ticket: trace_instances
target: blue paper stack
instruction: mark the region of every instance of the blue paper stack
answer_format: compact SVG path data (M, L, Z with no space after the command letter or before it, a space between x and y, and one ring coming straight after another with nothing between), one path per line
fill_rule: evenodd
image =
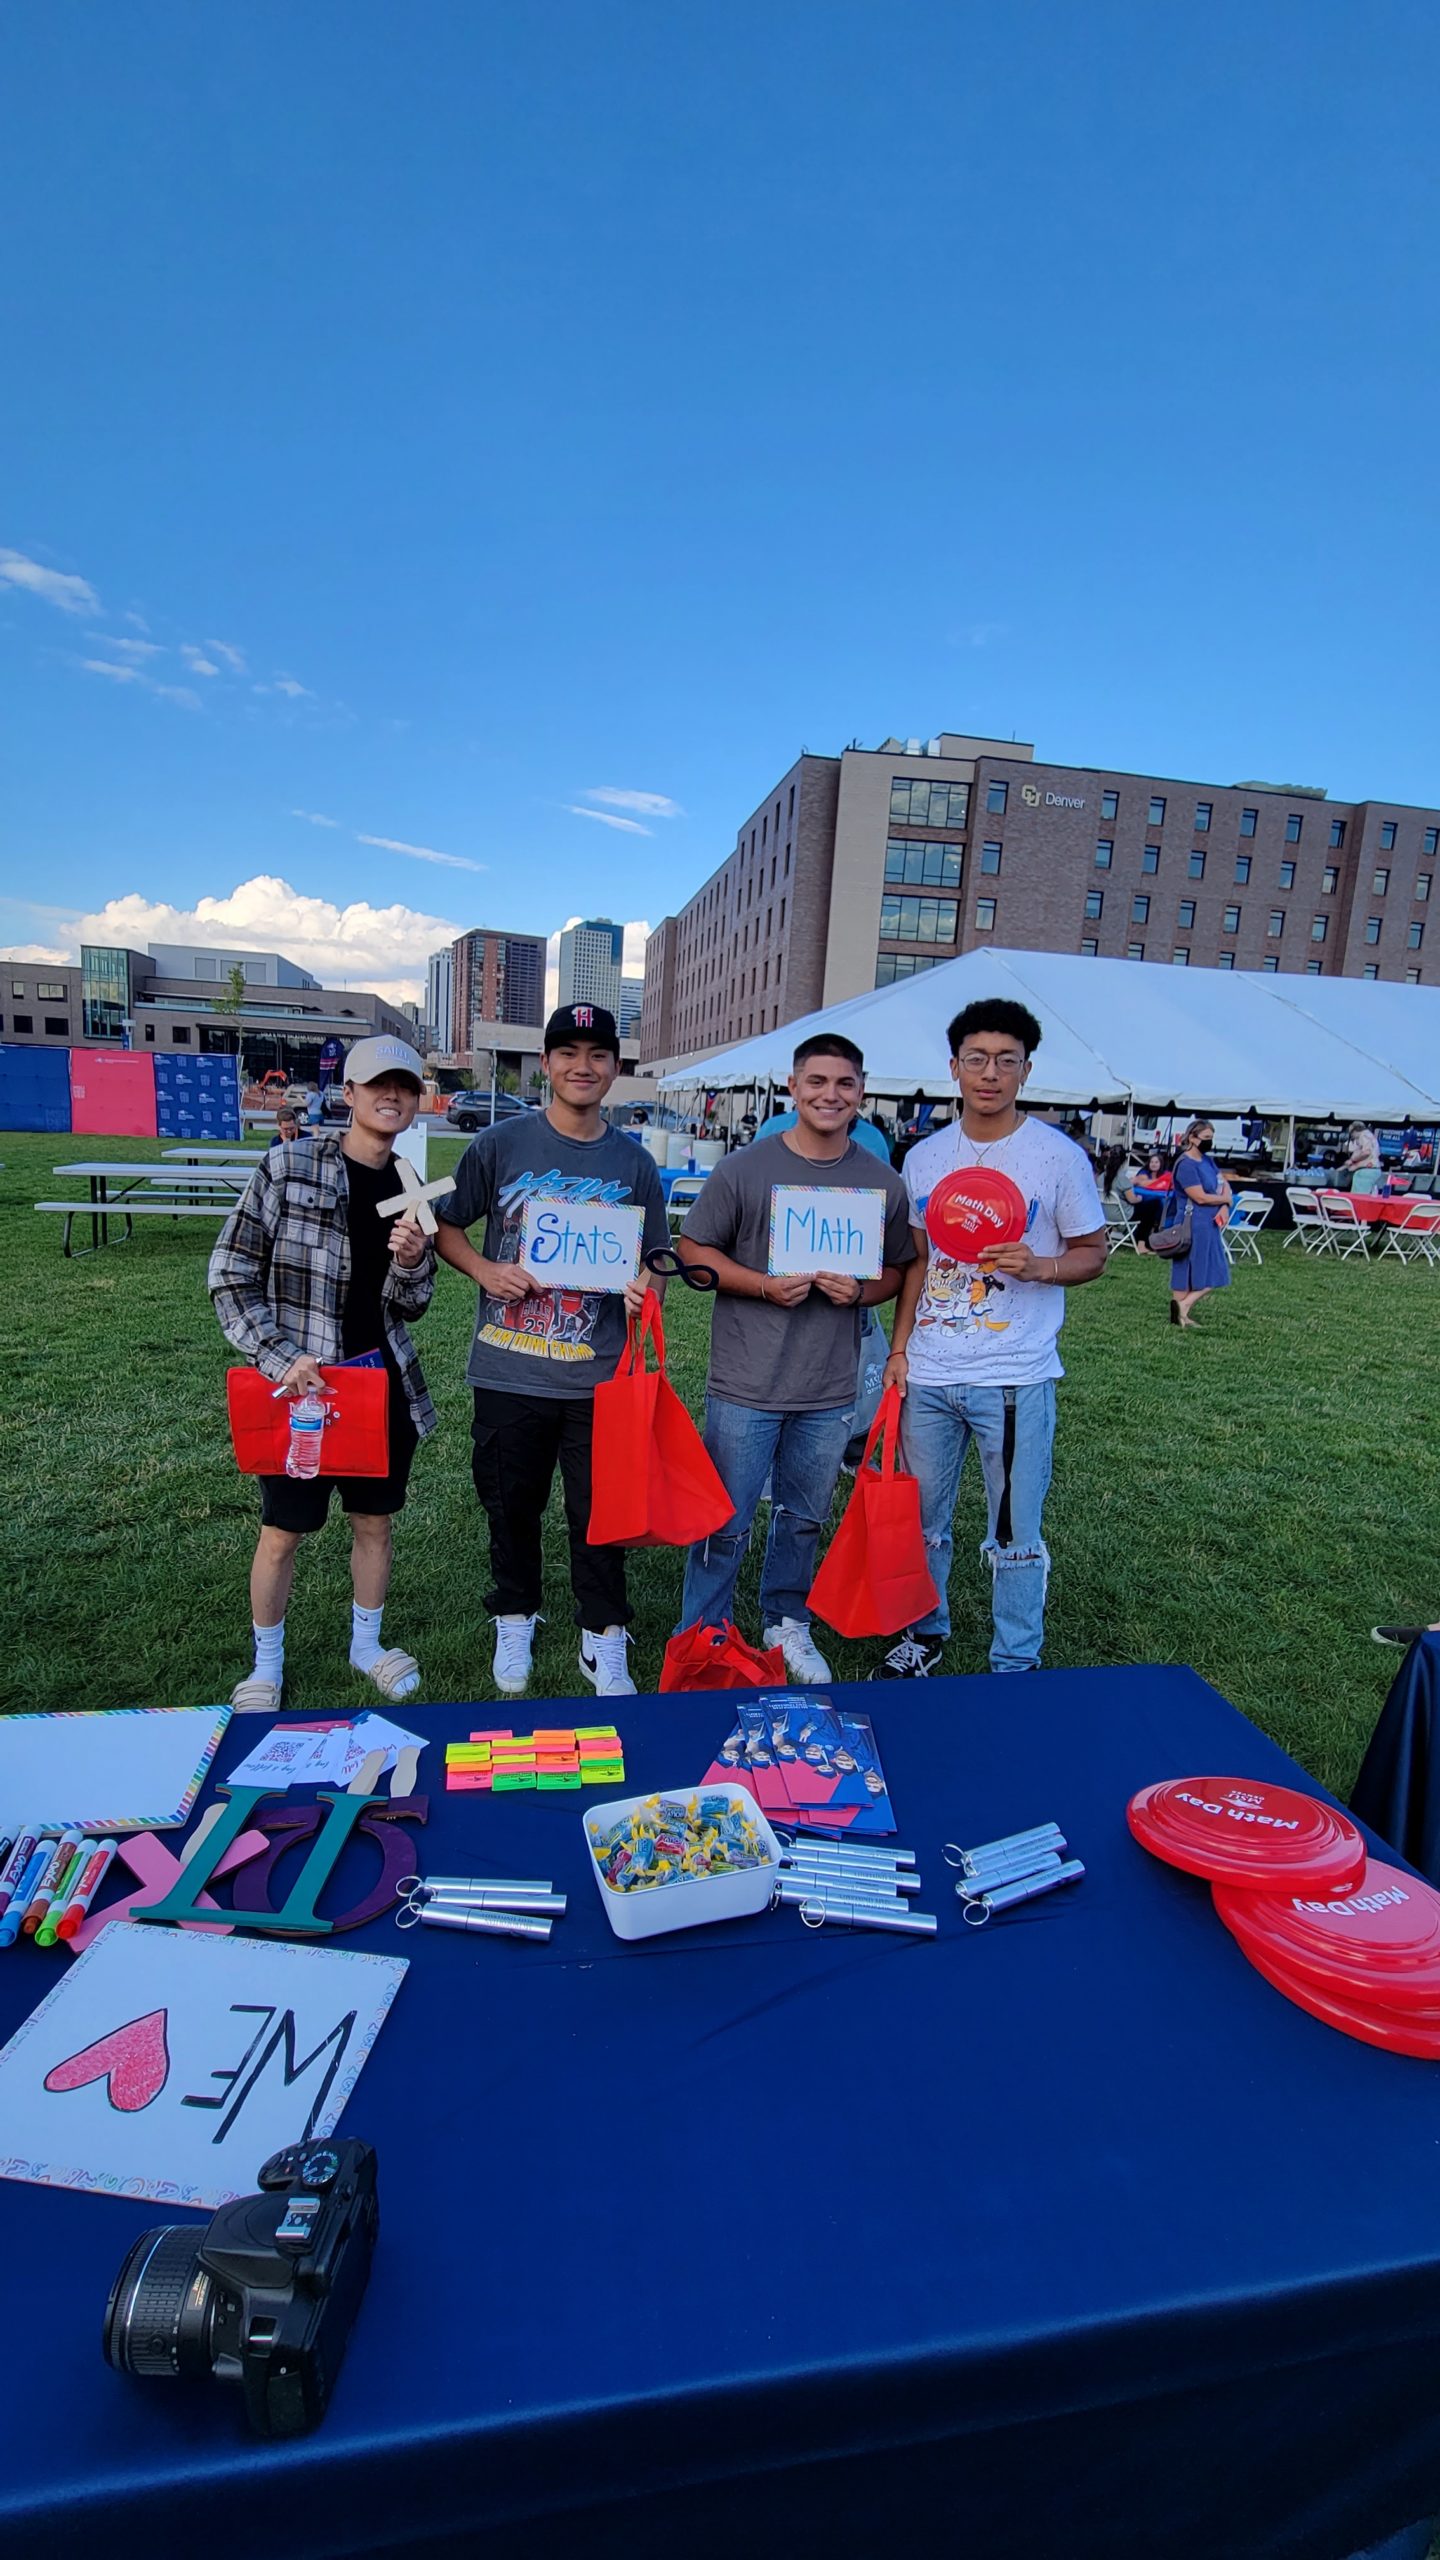
M221 1054L181 1057L170 1054L156 1054L155 1069L158 1132L161 1137L203 1143L237 1142L241 1135L237 1062L233 1056Z

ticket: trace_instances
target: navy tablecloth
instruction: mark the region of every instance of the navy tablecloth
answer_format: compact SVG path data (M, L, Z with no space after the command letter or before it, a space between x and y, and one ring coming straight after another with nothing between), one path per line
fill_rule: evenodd
M407 1951L413 1965L345 2119L379 2148L383 2231L368 2296L323 2430L286 2448L257 2446L224 2389L128 2382L101 2365L98 2334L110 2278L155 2208L0 2184L9 2351L0 2403L0 2550L303 2560L336 2553L633 2554L640 2535L703 2557L753 2540L792 2556L970 2548L991 2560L1334 2559L1440 2505L1440 2070L1348 2041L1288 2004L1247 1965L1195 1881L1152 1862L1128 1837L1123 1804L1141 1782L1182 1772L1293 1776L1286 1758L1189 1671L1137 1669L866 1687L905 1843L919 1852L936 1942L804 1932L794 1911L630 1948L612 1938L584 1866L576 1799L443 1794L438 1748L421 1763L433 1810L422 1865L554 1874L573 1902L546 1949L378 1925L347 1943ZM1084 1884L977 1932L964 1929L939 1849L1055 1817L1089 1868ZM619 1719L637 1786L684 1784L700 1776L729 1720L725 1697L627 1702ZM54 1976L33 1949L0 1959L0 2024L8 2033ZM490 1708L404 1711L439 1741L498 1718ZM575 1705L533 1701L514 1720L567 1721ZM255 1739L246 1722L226 1737L221 1775Z

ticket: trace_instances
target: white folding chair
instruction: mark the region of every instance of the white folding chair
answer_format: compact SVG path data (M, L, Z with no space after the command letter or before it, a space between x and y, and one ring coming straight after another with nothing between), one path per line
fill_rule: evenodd
M1108 1254L1113 1254L1127 1244L1134 1246L1137 1232L1136 1220L1128 1205L1118 1194L1112 1193L1102 1200Z
M1432 1266L1440 1264L1440 1205L1430 1198L1408 1201L1403 1218L1398 1223L1387 1226L1380 1259L1392 1254L1404 1261L1423 1261Z
M1223 1242L1232 1265L1238 1258L1247 1257L1260 1264L1262 1257L1256 1237L1270 1215L1273 1203L1266 1194L1251 1191L1237 1194L1232 1204L1230 1220L1221 1232Z
M1293 1222L1292 1231L1285 1236L1283 1251L1298 1240L1305 1252L1314 1253L1332 1249L1333 1240L1327 1228L1321 1210L1319 1194L1313 1189L1300 1186L1286 1186L1286 1196Z
M1342 1260L1366 1255L1369 1241L1367 1224L1360 1219L1350 1196L1342 1193L1320 1193L1318 1197L1321 1214L1331 1246Z

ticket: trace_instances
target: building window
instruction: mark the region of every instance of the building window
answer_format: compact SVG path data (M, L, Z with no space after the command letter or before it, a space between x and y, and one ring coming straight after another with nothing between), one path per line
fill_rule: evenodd
M1147 894L1139 893L1132 898L1131 921L1136 924L1148 924L1150 899Z
M1180 929L1188 930L1193 928L1196 916L1196 902L1192 898L1180 901L1178 909L1178 924Z
M1374 962L1369 962L1363 965L1362 976L1365 980L1373 980L1378 979L1379 971L1378 964Z
M996 899L989 897L981 897L976 900L975 923L977 930L993 930L996 917Z
M1188 966L1190 959L1190 952L1188 948L1175 947L1172 951L1171 957L1172 965L1183 966Z
M1252 856L1242 854L1237 856L1235 867L1235 885L1248 885L1251 875Z
M33 1034L33 1017L28 1013L16 1013L13 1017L13 1029L18 1034Z
M38 1001L62 1001L66 999L67 989L63 982L42 982L37 983L35 994Z
M1001 871L1002 847L999 841L987 841L982 844L980 866L981 874L985 876L997 876Z
M1337 866L1325 866L1322 874L1321 889L1323 895L1334 895L1338 887L1339 873Z
M1429 900L1433 875L1426 873L1419 873L1417 877L1415 889L1415 901L1423 903Z
M1206 857L1203 850L1193 850L1188 858L1187 875L1191 878L1197 880L1204 878Z
M1380 830L1380 849L1385 850L1393 850L1396 844L1397 832L1397 823L1392 821L1382 822Z
M1381 935L1381 919L1377 916L1369 916L1366 920L1364 930L1364 939L1367 945L1377 945Z
M146 1042L153 1044L155 1039L155 1027L153 1022L146 1022L144 1029Z
M1222 922L1222 932L1233 934L1240 930L1241 910L1238 904L1232 903L1224 908Z
M1327 939L1328 931L1328 918L1323 915L1318 915L1313 918L1310 937L1313 942L1322 943Z
M789 788L787 815L793 818L795 803L795 786L792 782Z
M1316 975L1323 974L1323 962L1318 959L1309 959L1306 964L1306 974Z
M1147 823L1153 826L1163 826L1165 820L1166 800L1163 795L1152 795L1149 801Z
M939 827L964 827L968 818L968 784L894 777L891 784L890 815L892 823Z
M1145 956L1145 946L1143 941L1132 941L1127 946L1126 958L1133 961L1143 961Z
M1241 813L1239 831L1241 838L1253 838L1257 831L1258 811L1253 808L1244 808Z
M1425 828L1423 850L1428 857L1440 852L1440 827L1432 825Z
M1160 861L1160 849L1158 845L1147 844L1142 851L1142 874L1152 876L1158 873Z
M929 897L902 896L888 893L881 898L880 939L885 940L951 942L955 940L958 922L958 905L954 900Z
M1298 843L1301 839L1303 821L1301 814L1292 812L1287 815L1285 826L1285 841L1289 843Z
M1280 938L1283 934L1285 917L1284 911L1275 910L1270 912L1267 929L1267 938Z
M1007 808L1008 796L1008 783L1001 780L993 780L988 784L986 802L987 812L994 814L1004 814Z
M1114 789L1102 790L1101 813L1103 819L1112 820L1118 817L1119 801L1118 791Z
M1114 848L1113 839L1099 839L1096 845L1094 859L1094 868L1107 871L1112 866Z
M1231 952L1222 952L1218 958L1217 966L1222 970L1233 971L1235 963L1235 954Z
M1084 905L1084 913L1086 920L1099 920L1103 912L1103 892L1096 889L1086 894Z
M1376 868L1372 878L1372 895L1383 896L1388 892L1390 873L1389 868Z
M12 979L10 988L11 996L24 998L27 992L25 981L21 979Z
M1279 868L1279 884L1283 890L1292 890L1295 884L1296 865L1294 860L1288 859L1281 862Z
M1081 941L1080 950L1081 956L1098 956L1098 941L1093 938L1086 938Z
M1261 967L1263 972L1268 973L1279 972L1279 960L1277 955L1269 955L1262 958Z
M1342 818L1331 819L1329 833L1329 844L1332 849L1339 849L1344 846L1346 834L1346 823Z
M189 1027L175 1024L172 1028L172 1040L175 1045L189 1046L191 1038Z
M1406 947L1411 950L1418 950L1423 946L1424 923L1417 921L1408 924L1406 940Z
M959 845L891 838L886 847L884 874L885 883L913 887L956 889L961 884L962 850ZM783 929L785 900L780 901L780 922Z
M903 980L941 965L940 956L917 954L881 954L878 959L875 984L878 988ZM778 1023L778 1007L775 1018Z
M1211 826L1213 810L1213 804L1203 801L1196 803L1194 822L1194 832L1208 832Z
M46 1036L59 1039L69 1039L69 1024L66 1018L44 1017L44 1028Z

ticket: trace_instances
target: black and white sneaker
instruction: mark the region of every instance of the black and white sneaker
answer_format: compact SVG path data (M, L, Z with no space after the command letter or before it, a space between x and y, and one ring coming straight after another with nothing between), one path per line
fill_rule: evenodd
M1372 1626L1371 1633L1372 1640L1380 1644L1406 1649L1421 1636L1432 1630L1422 1626L1386 1625Z
M943 1660L943 1642L932 1636L921 1636L908 1629L869 1677L873 1680L902 1678L917 1679L929 1677L938 1670Z

